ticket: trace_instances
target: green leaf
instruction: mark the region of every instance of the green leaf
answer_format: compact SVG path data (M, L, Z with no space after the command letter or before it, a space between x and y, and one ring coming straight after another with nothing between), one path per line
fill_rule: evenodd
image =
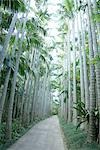
M16 11L25 12L26 11L26 7L23 1L24 0L13 0L7 1L9 0L2 0L4 1L0 1L0 7L2 3L2 7L9 9L9 7L12 11Z

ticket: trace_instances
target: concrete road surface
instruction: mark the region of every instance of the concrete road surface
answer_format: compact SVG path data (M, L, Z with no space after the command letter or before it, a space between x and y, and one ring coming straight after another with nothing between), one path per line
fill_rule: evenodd
M65 150L62 136L59 124L59 121L57 116L52 116L54 117L51 117L43 121L42 121L36 125L32 128L23 136L14 144L9 148L6 150Z

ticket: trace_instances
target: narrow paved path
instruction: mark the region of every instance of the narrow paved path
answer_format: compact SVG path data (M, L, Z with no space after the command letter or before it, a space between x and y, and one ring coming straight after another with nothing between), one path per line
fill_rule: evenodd
M36 125L31 129L22 137L13 145L9 148L7 149L10 150L65 150L60 128L59 123L58 117L56 116L52 116L54 117L51 117L43 121L42 121Z

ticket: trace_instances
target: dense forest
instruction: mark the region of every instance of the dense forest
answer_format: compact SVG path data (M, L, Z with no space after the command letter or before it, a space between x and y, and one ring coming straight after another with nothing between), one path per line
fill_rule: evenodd
M95 142L99 144L100 142L100 0L60 0L56 2L57 10L54 14L49 13L49 6L52 0L0 0L0 146L17 139L32 126L37 122L54 114L58 114L61 119L62 117L67 124L72 123L73 125L87 133L87 142L91 143ZM57 35L53 32L53 28L49 24L52 19L53 14L53 20L55 18L54 22L58 21L57 28Z

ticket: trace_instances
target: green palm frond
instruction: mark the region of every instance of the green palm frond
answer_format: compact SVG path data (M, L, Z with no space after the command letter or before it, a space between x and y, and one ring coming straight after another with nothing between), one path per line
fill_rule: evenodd
M23 1L24 0L9 0L11 1L7 0L2 0L4 1L0 1L0 6L1 6L5 9L6 8L7 9L11 9L12 11L16 11L25 12L26 11L26 7Z
M73 0L64 0L64 4L65 8L68 12L72 12L73 8Z
M40 56L40 57L45 63L47 66L47 67L49 71L49 66L48 62L46 58L42 53Z
M38 12L37 13L38 16L40 20L44 21L45 19L48 20L49 20L50 16L48 13L47 9L43 10L45 11L41 10Z
M73 17L73 9L74 5L73 0L64 0L64 8L68 17L71 18Z

